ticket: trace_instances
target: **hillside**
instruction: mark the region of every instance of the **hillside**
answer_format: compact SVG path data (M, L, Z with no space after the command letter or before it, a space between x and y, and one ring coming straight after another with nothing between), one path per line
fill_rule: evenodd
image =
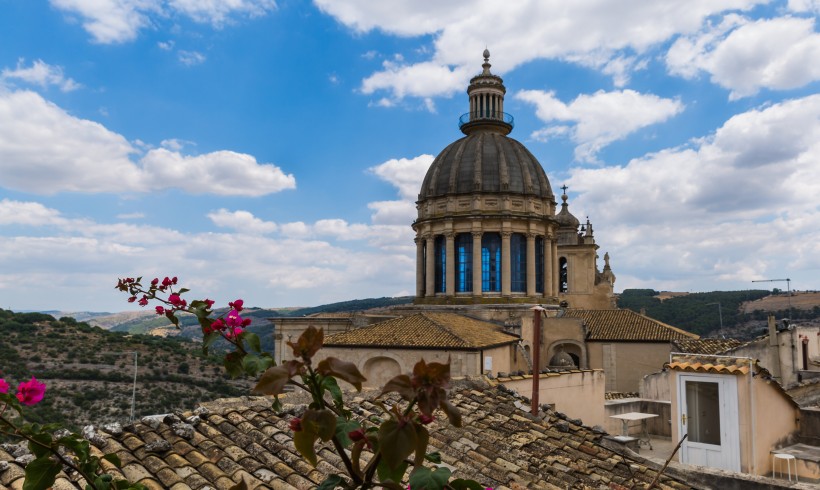
M790 318L795 321L813 321L820 317L820 293L812 292L793 292L791 297L784 293L772 293L766 290L722 291L699 293L662 293L649 289L630 289L625 291L618 297L618 307L631 309L637 312L644 310L647 315L670 324L704 336L723 336L744 339L749 339L760 335L765 328L768 314L773 313L777 319ZM724 326L721 330L721 319Z
M251 380L232 381L225 377L219 358L204 356L198 343L182 339L167 339L143 335L130 335L123 332L110 332L64 316L57 321L51 316L39 313L16 313L0 309L0 356L1 376L13 386L34 376L47 384L46 396L43 402L30 410L31 420L37 422L59 422L75 428L81 423L127 422L131 413L135 352L138 366L134 409L136 417L193 407L197 402L223 397L249 394Z

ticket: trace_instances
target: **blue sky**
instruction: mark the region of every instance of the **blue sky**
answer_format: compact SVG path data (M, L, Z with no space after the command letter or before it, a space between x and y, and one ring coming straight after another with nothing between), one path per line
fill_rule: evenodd
M480 69L484 46L490 48L493 72L502 76L507 87L505 110L516 118L512 137L524 142L546 169L554 189L568 184L571 212L592 222L601 254L609 251L618 289L642 287L683 291L749 289L757 279L791 278L794 289L820 289L820 35L817 31L818 0L555 1L507 2L492 1L242 0L0 0L0 306L5 308L119 311L129 307L113 288L117 277L177 275L197 296L209 296L223 303L242 296L249 305L272 307L308 305L366 297L404 295L414 292L413 205L424 173L436 154L458 137L457 120L467 109L466 84Z

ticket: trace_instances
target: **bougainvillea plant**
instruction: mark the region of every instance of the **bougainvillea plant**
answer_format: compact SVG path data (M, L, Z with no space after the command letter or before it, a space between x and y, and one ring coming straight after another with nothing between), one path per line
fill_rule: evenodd
M38 404L45 397L46 385L32 376L30 380L19 383L16 394L9 394L10 387L7 381L0 377L0 435L15 440L26 441L29 450L34 459L26 464L23 490L44 490L52 487L60 471L65 470L76 473L86 482L85 489L90 490L148 490L142 484L130 484L127 480L115 479L109 474L105 474L101 466L101 460L105 460L117 467L121 466L119 458L114 454L105 454L100 458L92 453L90 443L80 435L63 429L57 424L36 424L26 423L24 417L24 406L32 406Z
M383 488L401 490L408 488L434 490L486 490L473 480L451 479L451 471L445 467L426 467L423 462L441 463L438 453L428 453L429 432L426 426L436 421L440 410L452 426L461 427L461 414L448 400L446 390L450 380L450 365L421 360L415 365L412 373L395 376L385 384L376 403L384 412L378 419L358 420L345 405L339 380L344 381L360 392L366 379L354 364L331 356L316 362L316 356L323 344L324 330L308 327L295 342L286 342L293 352L293 359L276 364L272 356L261 349L259 337L245 329L251 322L241 316L244 304L242 300L232 301L225 313L216 316L212 309L215 302L207 299L188 302L181 297L189 290L177 287L177 278L154 279L145 288L140 277L119 279L116 288L129 294L129 301L145 306L154 301L161 303L154 308L157 314L166 316L173 325L179 326L178 313L189 313L196 316L203 334L203 348L207 352L220 337L232 346L224 358L224 367L233 378L243 374L258 378L253 393L273 396L273 410L282 410L278 397L289 384L310 393L311 402L301 417L292 419L290 424L296 449L312 466L317 464L316 444L320 442L331 444L345 465L346 475L329 475L318 490Z

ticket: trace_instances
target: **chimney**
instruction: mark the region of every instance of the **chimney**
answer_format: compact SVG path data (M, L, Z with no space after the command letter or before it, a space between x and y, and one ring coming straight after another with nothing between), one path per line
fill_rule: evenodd
M777 331L775 317L772 313L768 317L769 346L778 346Z

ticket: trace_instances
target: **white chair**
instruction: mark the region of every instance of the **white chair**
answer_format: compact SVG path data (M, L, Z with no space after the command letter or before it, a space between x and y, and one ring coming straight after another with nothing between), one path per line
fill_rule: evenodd
M779 473L782 478L782 463L785 462L787 466L788 478L790 482L792 473L791 468L792 463L794 463L794 472L795 480L799 482L797 471L797 465L796 459L793 455L789 454L779 453L774 453L772 457L772 467L773 465L772 477L775 478L775 472L777 469L777 465L780 464L780 471Z

